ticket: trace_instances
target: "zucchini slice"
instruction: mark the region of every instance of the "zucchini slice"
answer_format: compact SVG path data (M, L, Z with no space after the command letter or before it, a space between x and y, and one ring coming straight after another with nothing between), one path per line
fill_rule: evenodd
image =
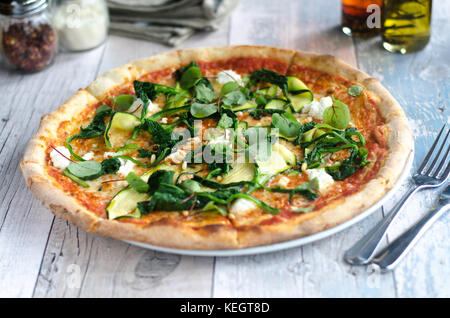
M309 89L301 80L294 76L288 76L288 96L291 102L293 110L296 112L298 112L307 104L313 101L313 94Z
M243 105L233 107L230 109L234 112L241 111L245 111L253 109L257 107L257 105L248 102Z
M300 112L305 105L311 103L313 100L313 94L309 91L296 95L288 94L289 100L290 98L292 108L294 112Z
M251 181L254 179L255 169L255 165L252 163L235 163L237 164L233 164L232 168L229 173L225 176L224 176L222 181L220 182L223 184L246 181Z
M130 113L122 112L116 112L111 118L105 131L104 135L106 146L110 149L115 149L122 146L132 137L134 129L141 123L140 119L136 116Z
M295 164L295 156L290 150L283 146L277 143L272 146L272 151L270 157L263 161L259 160L255 160L258 167L258 171L260 174L272 176L288 169L289 169L292 164ZM285 159L288 158L288 160Z
M111 200L107 206L106 209L108 219L131 218L139 218L142 216L138 208L137 210L137 203L139 202L148 200L151 197L145 193L140 193L134 190L131 186L127 186L127 187L118 192ZM140 176L143 181L147 182L148 178L156 171L162 169L166 169L175 170L175 168L177 173L179 168L178 166L172 166L165 164L161 164L146 172Z
M272 86L260 89L255 92L262 95L266 98L273 98L277 96L278 96L281 91L281 90L278 86L274 85L272 85Z
M287 163L288 164L292 166L295 165L297 160L295 154L285 146L283 144L279 143L275 143L273 146L273 151L278 152L284 158Z
M277 99L275 98L271 100L265 105L265 109L275 109L284 110L288 104L287 101L281 99Z

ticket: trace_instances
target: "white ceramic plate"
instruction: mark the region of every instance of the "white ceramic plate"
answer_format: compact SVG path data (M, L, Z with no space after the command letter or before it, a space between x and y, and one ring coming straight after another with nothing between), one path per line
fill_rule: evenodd
M269 245L259 246L247 248L226 250L206 250L184 249L170 248L164 247L132 241L127 241L125 242L145 248L168 253L195 256L206 256L210 257L215 256L219 257L234 256L257 254L272 252L290 248L296 247L320 240L339 232L351 226L367 217L383 205L394 194L407 178L411 169L414 157L414 150L410 155L404 170L393 188L380 200L378 202L355 217L341 224L323 231L307 236L296 239Z

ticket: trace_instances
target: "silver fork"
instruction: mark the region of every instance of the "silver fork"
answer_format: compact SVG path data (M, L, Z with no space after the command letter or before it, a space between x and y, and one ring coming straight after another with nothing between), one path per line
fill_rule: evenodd
M450 169L450 164L446 163L450 148L449 146L435 170L437 162L447 142L449 136L450 130L445 134L445 137L435 156L433 153L448 125L444 124L433 144L420 166L412 178L413 182L409 190L386 217L379 222L373 229L345 253L344 258L349 264L360 265L369 263L375 252L386 233L389 226L401 210L404 205L412 195L424 188L433 188L438 187L443 184L449 175ZM430 162L432 163L427 167Z

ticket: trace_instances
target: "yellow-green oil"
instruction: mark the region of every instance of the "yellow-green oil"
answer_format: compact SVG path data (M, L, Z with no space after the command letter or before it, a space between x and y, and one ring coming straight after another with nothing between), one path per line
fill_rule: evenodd
M425 47L429 40L430 36L431 12L432 4L432 0L383 0L383 26L382 35L384 48L392 52L398 52L403 54L420 50Z

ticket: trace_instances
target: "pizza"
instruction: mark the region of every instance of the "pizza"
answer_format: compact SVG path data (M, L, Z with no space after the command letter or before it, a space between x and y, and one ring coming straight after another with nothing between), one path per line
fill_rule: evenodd
M332 56L268 47L244 46L226 46L179 50L128 63L99 77L86 88L79 91L54 112L43 117L36 135L31 139L21 162L22 172L32 193L57 216L66 219L87 231L120 239L142 242L159 246L187 249L234 249L271 244L310 235L345 222L375 204L391 189L404 169L413 144L406 116L397 102L378 81Z

